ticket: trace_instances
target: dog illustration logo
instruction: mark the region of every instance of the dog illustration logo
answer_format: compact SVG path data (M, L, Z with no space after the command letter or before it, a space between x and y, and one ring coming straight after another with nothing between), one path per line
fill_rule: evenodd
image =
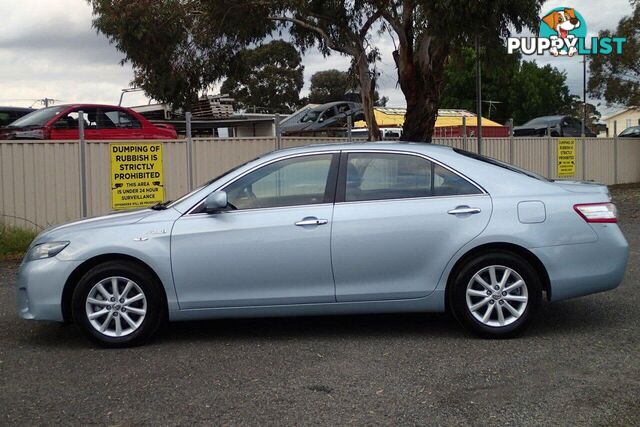
M567 7L556 7L541 17L540 22L539 33L533 37L513 36L507 38L507 50L509 54L516 52L526 55L543 55L550 53L554 56L595 55L621 55L623 51L623 45L628 42L626 37L611 36L603 37L587 37L587 25L585 19L576 9Z
M576 45L577 38L584 38L586 34L586 24L583 18L575 9L571 8L562 7L554 9L543 17L540 29L540 36L549 38L553 44L549 51L553 56L565 55L572 56L578 52Z

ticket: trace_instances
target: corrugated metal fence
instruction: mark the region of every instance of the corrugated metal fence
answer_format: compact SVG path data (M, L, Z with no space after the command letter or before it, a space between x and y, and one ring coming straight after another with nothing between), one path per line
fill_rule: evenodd
M42 228L81 217L81 192L78 141L10 141L0 141L0 222L21 227ZM197 185L239 164L280 147L286 148L316 143L329 143L344 142L347 138L318 138L282 137L279 143L275 137L250 138L193 139L193 182ZM598 181L606 184L640 182L640 141L636 139L608 138L578 138L576 144L577 168L575 178ZM557 178L557 138L484 138L482 153L552 178ZM111 212L109 143L114 141L86 141L87 209L89 217ZM188 152L186 140L163 141L165 198L174 199L187 192L189 184L187 161ZM477 152L477 140L473 138L438 138L433 142Z

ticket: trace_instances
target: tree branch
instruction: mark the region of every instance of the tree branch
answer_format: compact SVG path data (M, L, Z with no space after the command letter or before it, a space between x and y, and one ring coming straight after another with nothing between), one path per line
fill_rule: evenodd
M336 51L349 55L353 56L357 55L357 52L349 47L345 46L340 46L335 43L331 38L323 29L319 27L297 18L282 16L270 16L269 19L274 21L278 21L289 22L300 26L316 33L321 36L324 41L329 48Z
M365 22L359 32L359 36L361 39L365 37L371 27L382 15L382 11L378 10L365 21Z

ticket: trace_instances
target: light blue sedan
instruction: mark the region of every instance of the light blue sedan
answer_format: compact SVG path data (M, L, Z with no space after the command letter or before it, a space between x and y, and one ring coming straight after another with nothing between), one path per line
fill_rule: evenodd
M451 312L470 331L488 337L511 337L529 324L543 297L555 301L612 289L622 282L628 258L628 245L617 224L616 211L605 186L588 182L552 181L498 161L447 147L425 144L373 143L311 146L274 152L245 164L213 180L176 201L140 211L121 213L73 222L46 230L34 240L20 267L17 292L19 312L24 319L74 321L92 340L109 347L138 344L151 337L164 320L187 320L211 318L403 312Z

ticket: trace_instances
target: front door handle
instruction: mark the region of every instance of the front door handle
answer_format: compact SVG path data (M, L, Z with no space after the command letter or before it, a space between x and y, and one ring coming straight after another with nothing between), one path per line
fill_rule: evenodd
M446 213L453 215L475 214L480 213L482 209L475 207L463 206L459 206L449 211Z
M328 220L324 219L319 219L315 217L306 217L301 220L295 223L296 226L311 226L324 225L328 223Z

